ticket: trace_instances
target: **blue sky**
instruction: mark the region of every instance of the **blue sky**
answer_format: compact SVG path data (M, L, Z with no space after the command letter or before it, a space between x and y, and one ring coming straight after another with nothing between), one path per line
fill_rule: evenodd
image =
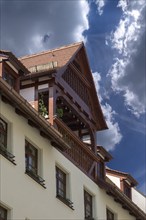
M1 33L0 48L12 51L17 56L21 56L61 46L80 41L84 41L86 48L97 91L109 129L97 134L97 143L110 151L114 158L108 165L111 168L131 173L134 178L139 182L139 189L146 194L146 122L145 118L146 108L146 80L145 75L146 69L145 58L145 51L146 47L145 38L145 34L146 26L144 18L146 6L145 0L84 0L57 1L21 0L0 0L1 14L1 20L0 25Z

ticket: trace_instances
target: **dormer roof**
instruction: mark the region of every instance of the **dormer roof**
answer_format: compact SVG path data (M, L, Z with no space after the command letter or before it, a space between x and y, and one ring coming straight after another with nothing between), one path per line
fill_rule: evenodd
M14 68L16 68L20 74L29 74L29 70L25 67L21 61L16 58L18 57L15 57L15 56L12 52L4 50L0 50L0 57L3 57L3 61L4 59L9 64L14 66Z
M106 173L110 175L110 174L118 177L122 180L128 181L131 185L132 187L137 185L138 184L136 180L129 174L128 173L115 170L111 169L108 167L106 167Z

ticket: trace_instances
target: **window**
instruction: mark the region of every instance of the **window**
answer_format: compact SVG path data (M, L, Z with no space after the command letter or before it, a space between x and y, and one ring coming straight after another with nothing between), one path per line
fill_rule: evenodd
M127 184L124 182L123 181L123 186L124 194L131 199L131 187Z
M62 170L57 167L56 168L56 197L59 199L68 206L72 209L74 210L73 206L73 202L72 202L68 199L66 195L67 195L67 187L66 189L67 185L66 186L67 178L67 174L62 171Z
M4 120L0 118L0 147L3 148L7 148L7 124Z
M57 196L59 196L63 198L66 198L66 175L62 170L57 167L56 168L56 186Z
M100 161L98 164L98 176L100 179L104 179L105 175L105 172L104 163Z
M93 206L92 201L93 200L91 195L86 191L84 191L84 205L85 215L85 219L92 220L93 219L93 215L92 211L93 207L91 206Z
M6 72L4 72L2 76L2 77L10 86L14 88L15 86L15 78L13 76Z
M37 182L45 188L46 188L45 185L43 178L38 175L38 149L36 148L30 143L26 140L25 141L25 162L26 174L27 174Z
M7 210L1 206L0 207L0 220L7 220Z
M8 142L7 144L8 134L8 123L6 123L1 117L0 120L0 154L2 155L14 164L15 164L14 155L13 155L8 151L7 146Z
M30 171L35 174L39 173L38 172L38 150L31 144L27 141L25 139L25 156L26 170Z
M114 217L114 213L108 209L106 210L107 220L114 220L115 218Z

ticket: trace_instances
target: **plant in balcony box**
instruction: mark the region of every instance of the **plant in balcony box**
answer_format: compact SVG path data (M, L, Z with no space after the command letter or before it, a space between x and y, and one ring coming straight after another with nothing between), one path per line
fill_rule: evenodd
M44 103L43 96L42 94L41 97L39 100L39 112L42 116L46 118L47 116L48 118L48 112L46 107Z
M61 108L57 108L56 111L58 117L61 118L63 117L63 109Z

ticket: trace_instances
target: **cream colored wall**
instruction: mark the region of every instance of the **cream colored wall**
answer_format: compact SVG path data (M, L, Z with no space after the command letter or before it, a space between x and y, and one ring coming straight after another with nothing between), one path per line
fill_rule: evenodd
M114 184L120 188L120 178L109 174L106 174L106 175Z
M134 188L132 188L132 199L135 204L146 213L146 196L145 196L138 191Z
M13 137L10 142L11 147L16 160L16 166L14 165L1 155L0 160L1 193L0 197L2 204L11 210L10 215L11 213L10 219L15 220L23 220L26 218L38 220L42 219L45 220L59 219L66 220L84 220L84 205L83 190L84 188L90 192L93 196L94 204L94 216L95 220L106 219L106 206L118 214L118 220L134 220L135 218L129 215L128 211L122 209L121 205L115 202L113 198L109 196L92 181L74 165L61 154L61 153L51 146L49 141L40 136L38 130L28 125L26 119L16 114L13 108L9 105L1 102L0 110L2 115L12 124L12 135ZM45 189L32 179L32 178L25 174L25 137L35 145L40 148L41 154L41 163L42 167L39 174L45 179L46 186L47 188ZM55 167L56 164L64 169L69 174L68 179L69 185L68 194L70 199L74 204L74 210L71 209L59 200L56 197L56 190Z

